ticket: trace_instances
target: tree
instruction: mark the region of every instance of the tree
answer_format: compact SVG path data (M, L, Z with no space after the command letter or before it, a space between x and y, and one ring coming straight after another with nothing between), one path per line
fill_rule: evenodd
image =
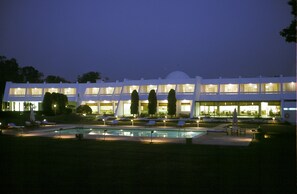
M77 113L86 114L91 114L92 113L92 109L87 105L81 105L77 107L76 111Z
M139 108L139 96L137 91L135 90L134 89L131 95L131 102L130 111L132 115L140 113L138 112Z
M98 72L89 72L82 75L83 76L78 76L78 82L81 83L91 82L92 83L96 83L96 80L101 79L100 73Z
M167 100L168 100L167 108L168 112L168 115L172 115L171 116L176 114L176 100L177 102L175 91L174 89L171 89L168 94Z
M296 19L297 13L296 8L297 10L296 0L291 0L287 3L292 7L292 11L291 12L294 17L294 18L291 22L291 23L288 27L283 29L280 33L280 35L284 37L287 42L296 42Z
M33 67L31 66L26 66L22 68L20 68L21 83L22 82L39 83L43 82L42 76L43 78L43 73L40 72Z
M19 66L17 62L14 58L10 59L8 59L4 56L0 56L0 102L2 102L3 97L6 83L7 81L18 82L20 81ZM0 103L0 112L2 109L2 103Z
M52 106L52 97L51 93L47 92L44 95L43 101L42 103L43 111L45 115L53 115Z
M48 83L61 83L59 82L66 83L70 83L70 82L61 77L52 75L48 75L44 81Z
M53 114L57 115L59 114L66 113L67 111L66 107L68 102L68 98L66 95L59 93L52 93L46 92L44 96L43 103L43 108L44 114L49 115L53 115Z
M148 97L148 114L150 115L154 115L156 113L157 107L157 99L155 90L151 90Z

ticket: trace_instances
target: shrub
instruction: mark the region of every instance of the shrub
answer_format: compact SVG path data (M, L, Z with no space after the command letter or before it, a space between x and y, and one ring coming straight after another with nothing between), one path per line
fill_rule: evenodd
M92 113L92 109L87 105L79 105L81 106L77 107L76 111L77 113L86 114L91 114Z

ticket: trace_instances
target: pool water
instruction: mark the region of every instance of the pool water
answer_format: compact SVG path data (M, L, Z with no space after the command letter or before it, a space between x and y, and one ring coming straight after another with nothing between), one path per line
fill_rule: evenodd
M180 130L157 130L137 129L107 129L87 128L75 128L73 129L65 129L58 131L61 135L66 134L79 134L77 133L88 135L95 135L116 136L137 137L148 137L169 138L192 138L204 134L204 132L192 132Z

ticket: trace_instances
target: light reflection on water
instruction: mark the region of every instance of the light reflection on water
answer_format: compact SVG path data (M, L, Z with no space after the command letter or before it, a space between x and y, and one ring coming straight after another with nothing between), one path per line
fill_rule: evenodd
M136 137L148 137L169 138L191 138L204 134L204 132L193 132L181 130L157 130L137 129L100 129L80 128L76 128L74 129L65 129L60 131L61 135L66 134L76 134L81 133L87 135L94 135L115 136Z

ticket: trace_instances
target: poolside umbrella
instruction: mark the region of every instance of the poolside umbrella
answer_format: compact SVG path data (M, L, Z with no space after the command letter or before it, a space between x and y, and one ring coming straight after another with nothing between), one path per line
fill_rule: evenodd
M30 120L31 122L35 122L35 115L33 110L33 106L31 104L30 106Z

